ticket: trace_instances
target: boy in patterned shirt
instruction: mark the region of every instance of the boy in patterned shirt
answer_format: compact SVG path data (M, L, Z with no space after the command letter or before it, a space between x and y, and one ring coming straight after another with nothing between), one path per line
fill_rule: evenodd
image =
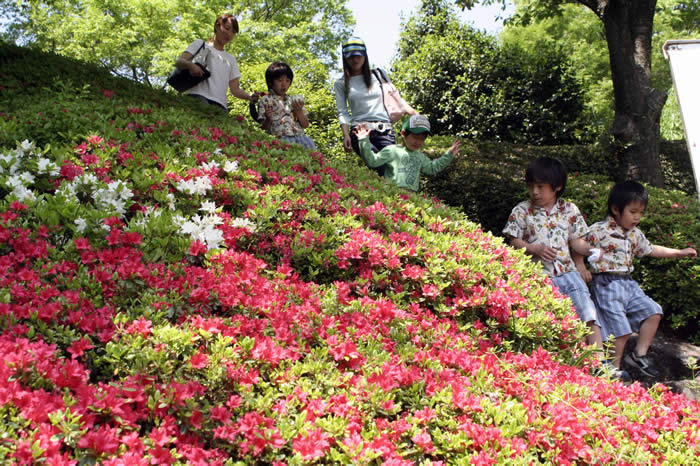
M558 160L546 157L541 157L534 160L527 168L525 178L531 198L519 204L513 209L503 232L513 247L524 248L526 252L542 263L544 269L560 292L570 298L579 317L589 328L591 332L587 338L588 343L594 345L602 352L602 339L595 306L592 300L587 286L578 270L570 252L570 247L577 253L585 257L596 254L583 238L588 233L588 228L579 210L574 203L560 199L566 186L567 174L564 165ZM619 378L623 375L612 372L612 376ZM580 267L585 270L582 260Z
M605 220L592 225L586 238L593 247L602 249L600 260L591 263L591 269L593 273L592 294L606 333L612 334L615 339L615 356L612 364L619 369L626 342L633 331L639 334L635 350L624 357L625 362L648 377L658 377L658 371L653 366L647 354L650 345L655 335L662 316L662 308L643 292L636 281L631 278L634 258L646 256L664 258L697 257L697 251L691 247L680 250L651 244L637 227L648 203L648 193L640 183L633 181L625 181L614 186L609 194L608 205L608 216Z

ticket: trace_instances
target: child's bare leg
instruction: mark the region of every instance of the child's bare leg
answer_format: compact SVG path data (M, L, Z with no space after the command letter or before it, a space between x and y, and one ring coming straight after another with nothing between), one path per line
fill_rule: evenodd
M654 314L646 319L642 324L639 331L639 337L636 346L636 352L638 356L643 356L647 354L650 345L654 338L661 320L661 314Z
M615 338L615 352L612 363L615 367L619 369L626 344L629 338L629 334Z
M602 336L600 326L596 325L593 320L585 323L591 332L587 337L587 343L590 345L595 345L597 350L602 350L603 348Z

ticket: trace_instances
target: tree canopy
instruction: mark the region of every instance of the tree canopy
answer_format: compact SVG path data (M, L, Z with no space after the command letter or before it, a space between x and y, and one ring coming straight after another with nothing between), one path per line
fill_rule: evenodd
M542 41L553 42L562 48L574 65L573 69L584 87L586 106L600 132L612 126L614 115L614 101L608 51L602 22L583 5L573 3L562 6L560 14L534 20L526 25L512 22L501 31L500 38L505 43L515 43L529 49L536 49ZM655 32L652 38L652 79L655 87L670 93L661 121L661 135L663 139L674 140L683 139L683 131L678 104L673 91L673 85L668 65L662 54L662 47L665 40L691 38L700 27L700 7L673 0L658 0L654 23ZM515 16L519 15L525 2L521 0L515 0L516 7Z
M3 12L13 17L13 23L7 34L13 38L44 50L103 64L115 73L128 76L136 80L149 83L155 78L162 78L171 70L173 61L192 40L212 36L214 20L222 12L232 12L239 20L241 32L232 45L241 61L262 63L280 59L280 50L291 62L320 61L327 69L336 62L340 43L350 32L353 20L345 0L268 0L264 1L240 0L229 2L217 0L202 2L185 2L181 0L31 0L20 4L4 0L0 3Z
M652 57L655 34L654 21L659 12L671 8L671 22L679 27L697 25L698 6L695 0L678 0L672 3L654 0L620 0L612 2L608 0L519 0L515 21L521 24L528 24L533 21L560 14L565 4L579 4L588 8L601 21L607 46L612 79L615 111L611 130L620 146L620 179L639 179L661 187L664 182L659 156L660 122L662 112L668 94L654 77L652 70ZM506 4L507 0L457 0L458 4L468 9L477 3L488 4Z
M410 101L434 119L434 131L455 133L472 138L546 144L575 143L586 135L583 111L583 93L569 66L567 58L556 45L549 43L530 51L513 43L501 47L492 37L459 22L449 3L444 1L424 1L421 10L406 23L401 35L397 59L394 63L394 78L405 89Z

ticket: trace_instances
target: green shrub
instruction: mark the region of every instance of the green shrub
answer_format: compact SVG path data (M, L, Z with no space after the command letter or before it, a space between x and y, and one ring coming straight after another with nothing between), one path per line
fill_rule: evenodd
M425 178L424 187L426 191L452 206L460 207L470 219L481 224L485 230L497 235L501 232L513 207L527 197L527 188L524 182L524 175L527 165L537 157L548 156L562 160L570 173L582 172L599 173L609 178L615 170L614 158L610 156L608 149L598 145L566 146L528 146L479 141L463 141L461 155L446 169L435 177ZM452 136L437 136L429 139L426 152L435 156L443 152L451 144Z

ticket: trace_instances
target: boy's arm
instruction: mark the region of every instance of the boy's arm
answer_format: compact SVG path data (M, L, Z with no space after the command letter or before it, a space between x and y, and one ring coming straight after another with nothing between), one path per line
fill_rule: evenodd
M421 171L429 175L434 175L446 168L459 153L460 144L459 140L455 140L450 148L439 158L432 160L423 154L421 167Z
M652 245L652 251L648 256L658 258L680 258L689 257L693 258L697 257L697 251L693 248L685 248L681 250L657 245Z
M594 248L587 242L582 238L578 238L572 239L569 242L571 249L579 255L586 257L590 256Z
M551 262L555 259L557 254L556 250L541 243L529 243L522 239L510 236L509 243L515 248L520 249L525 249L525 253L538 257L547 262Z
M363 125L358 125L354 130L356 137L357 135L360 154L369 167L377 167L385 164L391 160L392 156L390 151L388 149L392 146L388 146L376 153L373 152L369 141L369 137L370 131Z
M585 265L584 256L573 250L572 253L572 257L574 261L577 270L585 282L588 283L592 280L592 274Z
M304 101L299 97L292 103L292 110L297 118L301 127L305 129L309 126L309 120L304 108Z

